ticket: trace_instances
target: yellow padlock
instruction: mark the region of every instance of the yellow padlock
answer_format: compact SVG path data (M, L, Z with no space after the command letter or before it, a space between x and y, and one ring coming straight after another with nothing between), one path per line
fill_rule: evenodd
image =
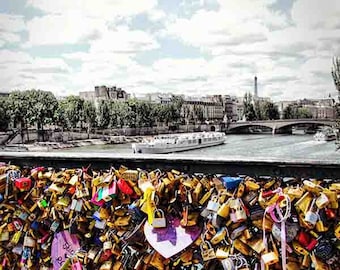
M334 234L339 241L340 239L340 221L335 228L334 233Z

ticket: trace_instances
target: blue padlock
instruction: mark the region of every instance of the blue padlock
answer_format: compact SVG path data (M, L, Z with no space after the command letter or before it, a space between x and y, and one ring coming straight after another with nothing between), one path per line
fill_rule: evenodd
M224 184L227 189L233 189L237 188L239 184L242 180L243 179L239 177L235 177L225 176L220 178L222 179L222 180Z

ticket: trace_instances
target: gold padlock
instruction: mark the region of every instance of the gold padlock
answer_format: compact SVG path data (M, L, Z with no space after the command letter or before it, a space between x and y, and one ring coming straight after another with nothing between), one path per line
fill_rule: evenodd
M296 209L297 210L301 212L306 213L313 199L313 197L310 192L306 192L294 205Z
M334 234L339 241L340 239L340 221L336 226L334 230Z
M208 241L203 241L200 246L202 258L205 262L216 258L216 255L214 249Z
M218 215L224 218L227 218L228 217L230 212L230 208L229 201L227 201L223 203L220 207L217 212Z
M243 242L238 239L235 239L233 243L234 248L236 249L243 254L243 255L248 256L251 254L251 251L248 246L243 243Z

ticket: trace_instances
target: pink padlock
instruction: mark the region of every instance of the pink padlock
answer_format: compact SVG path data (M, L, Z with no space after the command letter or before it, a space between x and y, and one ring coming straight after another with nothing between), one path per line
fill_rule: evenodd
M81 264L78 258L74 259L73 258L73 262L71 268L73 270L81 270L83 269Z

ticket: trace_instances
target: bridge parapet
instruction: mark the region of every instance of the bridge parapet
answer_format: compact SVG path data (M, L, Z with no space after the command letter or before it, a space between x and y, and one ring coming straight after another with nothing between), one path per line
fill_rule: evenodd
M232 175L243 174L251 176L267 175L274 176L284 176L324 178L334 178L338 179L340 176L340 161L306 160L264 158L224 157L215 157L211 158L205 157L190 157L183 155L174 156L164 155L117 154L99 153L94 154L90 153L50 152L9 152L0 154L0 162L9 162L21 166L41 166L59 168L84 167L90 164L92 168L101 169L106 169L112 166L118 168L121 164L131 168L152 169L158 168L163 169L175 169L191 173L198 173Z

